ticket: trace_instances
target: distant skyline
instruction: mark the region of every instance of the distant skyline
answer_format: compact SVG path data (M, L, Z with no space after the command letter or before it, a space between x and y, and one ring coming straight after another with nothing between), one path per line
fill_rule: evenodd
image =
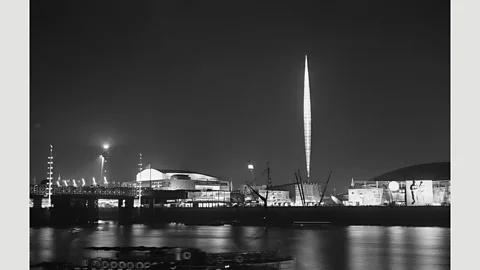
M245 161L252 160L259 174L270 161L273 184L288 183L299 168L306 177L303 125L303 90L305 55L308 55L311 100L312 132L311 181L325 183L329 170L333 170L330 186L344 192L352 179L368 179L398 168L423 163L450 161L450 1L415 1L389 2L369 1L325 2L305 1L268 5L264 3L235 5L221 2L194 2L187 4L159 2L112 3L93 1L81 2L43 1L31 3L30 66L30 181L35 177L37 181L47 178L47 160L50 144L54 145L54 181L59 174L68 179L86 179L95 173L102 145L107 141L111 144L110 175L114 182L131 181L138 170L138 153L143 153L143 163L157 169L183 169L217 176L227 180L232 179L236 188L250 177Z

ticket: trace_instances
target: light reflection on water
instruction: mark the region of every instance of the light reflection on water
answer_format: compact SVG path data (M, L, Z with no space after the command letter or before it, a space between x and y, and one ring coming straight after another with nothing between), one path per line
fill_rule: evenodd
M97 227L79 228L78 233L72 233L71 229L37 228L30 228L30 263L56 260L78 262L84 257L108 256L112 254L107 252L87 251L83 248L90 246L172 246L195 247L206 251L215 252L255 250L272 250L279 249L282 253L295 256L298 262L298 269L381 269L397 270L450 269L450 228L385 227L371 226L332 227L321 229L293 229L271 228L267 230L259 227L197 226L170 225L162 226L135 225L129 226L122 226L112 223L100 223Z

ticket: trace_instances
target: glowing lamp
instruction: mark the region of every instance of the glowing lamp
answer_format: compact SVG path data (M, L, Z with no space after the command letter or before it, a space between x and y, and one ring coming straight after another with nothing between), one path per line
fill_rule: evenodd
M393 181L389 183L388 188L393 192L397 191L399 190L399 186L398 182L394 181Z
M108 145L110 144L105 144L102 146L104 150L108 150L110 146Z
M251 164L248 164L248 168L249 170L253 170L254 168L255 167Z

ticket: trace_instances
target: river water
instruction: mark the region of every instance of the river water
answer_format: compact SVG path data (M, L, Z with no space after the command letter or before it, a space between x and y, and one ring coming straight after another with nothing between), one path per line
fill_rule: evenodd
M450 229L433 227L397 227L363 226L288 229L284 228L271 228L267 231L261 227L203 226L166 225L162 226L136 225L124 226L107 222L100 222L98 226L78 228L72 233L72 228L30 228L30 264L46 261L62 261L79 262L84 257L95 256L109 256L108 252L87 251L83 248L90 246L171 246L194 247L207 251L214 252L249 250L272 250L279 249L282 253L294 256L297 260L299 269L323 270L328 269L372 269L385 270L450 269Z

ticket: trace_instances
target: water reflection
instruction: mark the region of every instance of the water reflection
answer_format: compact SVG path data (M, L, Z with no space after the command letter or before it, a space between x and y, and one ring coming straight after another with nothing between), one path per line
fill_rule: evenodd
M108 256L112 253L83 250L88 246L174 246L195 247L206 251L215 252L250 250L279 250L283 253L295 256L298 262L298 269L390 269L394 270L439 269L450 269L450 229L446 228L384 227L367 226L333 227L322 229L290 229L272 228L267 230L259 227L233 227L221 226L217 227L172 225L164 226L153 226L141 225L123 226L112 223L103 223L95 227L81 228L77 230L48 228L30 229L30 262L35 263L44 261L63 260L78 262L84 257Z

